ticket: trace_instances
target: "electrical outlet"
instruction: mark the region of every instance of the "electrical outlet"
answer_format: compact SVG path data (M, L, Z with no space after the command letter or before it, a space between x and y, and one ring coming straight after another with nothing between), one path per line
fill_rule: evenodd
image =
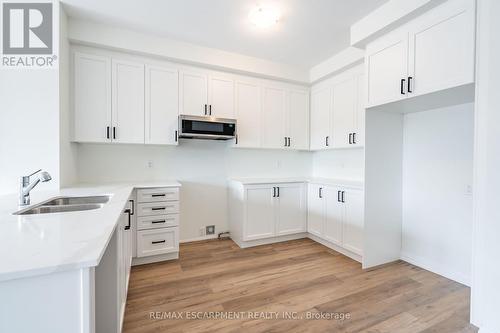
M470 196L473 194L473 190L472 185L469 184L465 186L465 195Z
M211 226L206 226L206 235L211 235L215 234L215 226L213 225L209 225Z

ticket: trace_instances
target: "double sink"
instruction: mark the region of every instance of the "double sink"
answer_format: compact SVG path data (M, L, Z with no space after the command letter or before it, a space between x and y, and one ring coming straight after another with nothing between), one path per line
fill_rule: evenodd
M14 213L14 215L30 215L37 214L56 213L63 212L84 211L97 209L101 208L109 201L110 197L109 195L100 195L98 196L65 197L54 198L36 205L27 208Z

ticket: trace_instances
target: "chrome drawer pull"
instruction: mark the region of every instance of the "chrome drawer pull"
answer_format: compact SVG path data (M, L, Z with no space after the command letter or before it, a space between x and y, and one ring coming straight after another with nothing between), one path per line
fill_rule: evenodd
M162 241L152 241L152 244L157 244L163 243L167 242L164 240L160 240Z

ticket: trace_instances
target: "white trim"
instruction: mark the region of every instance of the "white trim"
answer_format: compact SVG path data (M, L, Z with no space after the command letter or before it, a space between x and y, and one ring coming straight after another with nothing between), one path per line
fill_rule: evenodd
M179 257L179 252L173 252L171 253L163 254L159 255L144 257L136 258L138 257L132 258L132 266L134 266L152 263L170 260L178 259Z
M281 236L267 238L248 241L239 241L234 238L230 238L241 248L245 248L276 243L282 242L299 239L307 238L307 233L299 233L295 234Z
M414 257L409 255L405 253L401 253L400 259L414 265L434 273L455 281L470 287L471 285L471 277L459 272L450 270L443 266L435 263L430 262L423 258Z
M216 234L212 235L208 235L192 238L188 239L180 240L180 243L184 243L200 241L214 239L218 238L218 235Z
M322 238L310 233L308 233L308 238L327 247L348 257L360 263L362 263L362 256L359 255L344 248Z

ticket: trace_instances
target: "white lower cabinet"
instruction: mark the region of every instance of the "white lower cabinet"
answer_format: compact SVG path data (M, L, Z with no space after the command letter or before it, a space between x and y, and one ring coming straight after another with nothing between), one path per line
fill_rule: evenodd
M307 218L308 222L307 231L311 234L316 236L328 242L361 256L363 252L363 221L364 217L363 212L364 192L360 189L345 187L341 185L308 184L308 209Z
M145 230L139 230L137 233L137 252L138 257L143 257L162 254L175 252L179 252L179 238L178 227L170 227L166 228Z
M291 184L279 184L277 187L277 197L275 198L276 216L276 235L280 236L304 232L306 231L306 196L304 183L293 183Z
M136 257L133 264L139 264L178 258L179 246L179 211L180 213L179 191L179 187L166 187L162 188L137 189L137 203L134 208L137 214L136 229Z
M306 232L306 183L255 184L248 185L233 181L230 187L230 229L232 239L243 247L258 245L255 241L273 242L281 237L292 236Z
M121 217L118 226L118 232L117 236L118 244L117 248L118 250L118 275L119 279L118 284L119 305L120 327L122 327L123 323L129 281L133 254L133 234L131 228L132 224L133 208L129 205L133 202L131 198L127 207Z

